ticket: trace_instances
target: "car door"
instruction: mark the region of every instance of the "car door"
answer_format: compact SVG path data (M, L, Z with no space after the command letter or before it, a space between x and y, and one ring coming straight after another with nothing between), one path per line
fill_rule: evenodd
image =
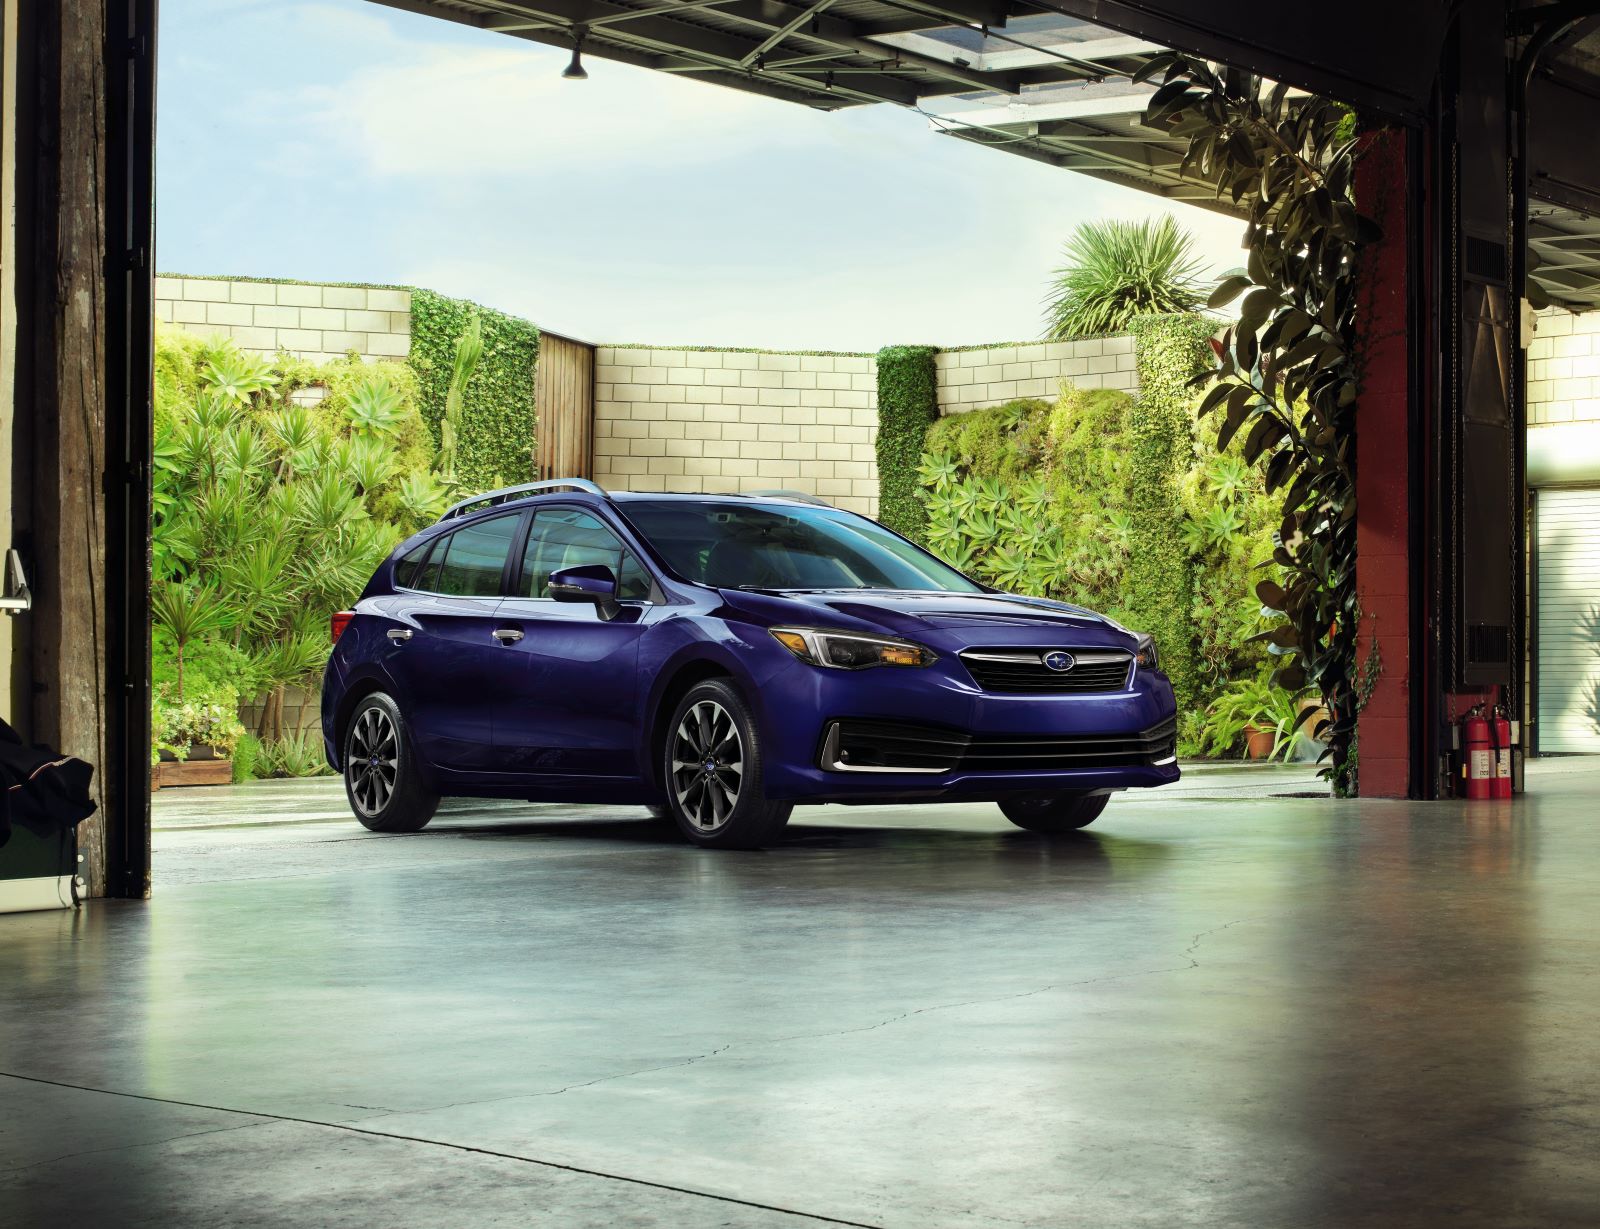
M529 530L520 565L514 569L515 591L500 604L495 625L500 632L522 634L507 644L494 725L498 759L507 771L538 777L637 778L640 770L635 753L643 693L637 674L640 637L659 616L659 608L651 603L652 579L618 535L596 515L577 506L540 506ZM618 613L610 620L602 619L594 604L557 602L549 597L548 582L552 571L585 564L603 564L620 578Z
M407 585L399 591L384 664L398 682L417 753L443 773L476 774L494 770L493 695L506 661L494 633L512 548L519 539L526 512L479 519L435 540L429 556L403 572Z

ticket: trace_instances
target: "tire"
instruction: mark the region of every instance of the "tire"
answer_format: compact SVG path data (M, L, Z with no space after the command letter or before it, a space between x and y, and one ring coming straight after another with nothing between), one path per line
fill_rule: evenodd
M409 738L408 724L394 700L383 692L373 692L360 701L346 726L341 759L348 802L357 819L370 831L386 833L414 833L424 828L434 815L440 798L423 785Z
M779 837L792 812L792 803L768 801L762 790L762 742L753 713L739 692L726 680L712 679L693 686L675 707L662 748L662 773L668 809L682 834L689 842L708 848L750 849L771 843Z
M1110 798L1109 793L1095 794L1063 794L1043 799L1001 801L999 805L1006 818L1019 827L1039 833L1054 834L1079 830L1089 825L1102 813Z

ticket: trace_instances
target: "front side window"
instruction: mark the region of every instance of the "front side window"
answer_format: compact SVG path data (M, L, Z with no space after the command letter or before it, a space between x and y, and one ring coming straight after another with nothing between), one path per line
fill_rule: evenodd
M688 580L720 588L765 588L787 590L872 589L976 593L984 590L959 572L868 519L824 507L740 506L728 503L635 500L627 502L624 515L681 576Z
M437 566L426 569L432 577L431 591L444 595L484 597L500 595L503 568L520 520L520 513L491 519L458 529L436 545L432 557Z
M550 573L575 566L599 564L608 567L618 580L618 597L623 600L644 600L650 597L651 581L648 574L614 533L593 515L577 509L554 508L537 511L525 551L521 581L521 595L535 598L547 598Z

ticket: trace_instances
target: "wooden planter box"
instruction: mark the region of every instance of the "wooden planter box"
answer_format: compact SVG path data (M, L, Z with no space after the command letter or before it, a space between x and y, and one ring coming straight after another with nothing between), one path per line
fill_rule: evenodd
M232 764L230 759L218 758L208 754L202 758L193 756L185 761L164 759L152 768L152 790L175 787L205 785L226 785L232 783Z

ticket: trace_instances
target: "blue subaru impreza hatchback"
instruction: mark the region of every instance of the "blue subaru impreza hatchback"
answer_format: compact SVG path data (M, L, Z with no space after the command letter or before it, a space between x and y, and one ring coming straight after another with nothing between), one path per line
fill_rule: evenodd
M671 818L696 845L748 849L777 839L795 804L995 800L1014 824L1047 834L1082 828L1101 813L1111 792L1176 781L1174 694L1151 641L1089 611L1059 602L1001 594L974 581L874 521L795 496L608 494L586 480L533 483L469 499L399 547L374 575L354 610L336 614L320 709L328 759L342 773L355 817L375 832L415 832L428 823L442 795L646 805Z

